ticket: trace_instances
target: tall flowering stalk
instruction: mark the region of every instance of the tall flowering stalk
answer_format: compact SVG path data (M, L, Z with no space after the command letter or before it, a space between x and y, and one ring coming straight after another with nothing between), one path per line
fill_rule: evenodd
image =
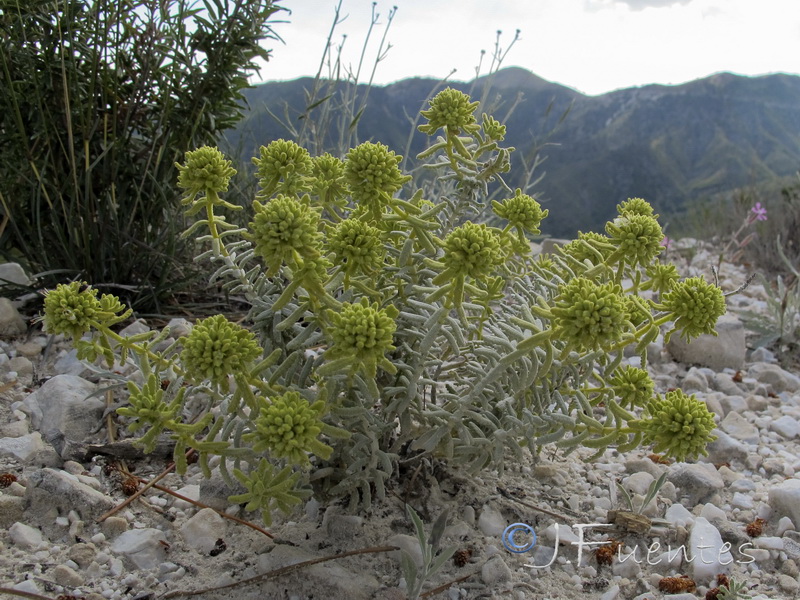
M735 262L739 260L743 254L746 246L750 244L757 235L755 231L751 232L743 239L739 241L739 236L746 230L758 222L765 221L768 219L767 210L760 202L756 202L748 212L739 228L732 234L730 239L722 251L719 257L717 267L718 271L724 258L733 249L735 249L729 260Z

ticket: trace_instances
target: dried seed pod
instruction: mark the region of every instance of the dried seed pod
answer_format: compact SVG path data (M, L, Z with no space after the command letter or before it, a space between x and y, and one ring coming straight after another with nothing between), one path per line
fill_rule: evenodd
M661 455L655 453L647 455L649 459L656 464L661 464L668 465L672 463L671 459L666 458Z
M612 565L614 555L622 545L621 542L612 539L606 544L597 548L594 553L598 565Z
M131 496L138 491L139 483L137 477L128 477L122 481L120 485L123 493L127 496Z
M766 521L761 518L757 518L756 520L746 525L745 531L749 537L758 537L762 535L765 524L766 526Z
M685 575L678 577L666 577L661 579L658 584L659 590L669 593L691 592L695 590L696 586L695 581Z
M453 560L454 564L458 567L462 567L466 565L469 561L472 555L472 548L466 549L461 549L455 552L453 556Z
M17 481L17 478L15 474L7 472L0 474L0 488L7 488L13 483Z

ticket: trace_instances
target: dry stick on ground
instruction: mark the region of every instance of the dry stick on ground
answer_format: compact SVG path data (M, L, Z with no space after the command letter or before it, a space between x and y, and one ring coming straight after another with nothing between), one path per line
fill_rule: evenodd
M175 463L173 462L167 466L165 470L156 477L150 481L128 498L98 518L96 522L100 523L112 516L142 495L145 491L149 489L175 469ZM187 459L195 452L192 448L186 452Z
M155 484L151 484L153 488L173 496L176 498L194 505L200 508L210 508L220 516L251 528L271 538L275 537L264 529L253 523L225 513L196 500L184 496L166 487ZM148 484L148 481L142 478L136 477L137 480L144 484ZM122 472L134 478L135 476L126 471Z
M218 587L189 591L175 590L160 597L165 599L183 596L194 596L248 584L254 583L260 580L264 580L286 574L299 569L328 561L357 555L375 553L383 553L401 549L396 546L379 546L344 552L344 553L326 556L282 567L269 572L240 581Z
M34 593L4 587L0 587L0 595L5 594L10 595L37 600L53 600L53 597L45 596Z
M458 583L465 581L470 578L477 574L477 571L464 576L446 583L424 593L420 594L419 598L421 599L430 597L442 592L448 589L452 586Z
M518 503L528 508L548 515L561 520L570 525L573 525L573 520L563 515L526 502L516 497L505 489L498 487L497 489L500 494L508 499Z

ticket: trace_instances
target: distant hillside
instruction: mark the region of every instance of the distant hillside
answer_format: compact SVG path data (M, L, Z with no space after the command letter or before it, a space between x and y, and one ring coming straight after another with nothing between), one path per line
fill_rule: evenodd
M646 197L662 212L674 211L692 200L793 173L800 169L800 77L779 74L752 78L723 73L678 86L653 85L627 89L592 97L544 80L521 68L508 68L497 73L491 81L491 101L501 102L495 116L502 119L517 97L521 98L508 120L507 144L517 147L516 157L530 156L535 145L548 142L542 153L548 158L542 167L546 175L533 192L551 209L544 232L558 237L600 227L614 212L615 205L630 196ZM357 129L361 140L381 141L402 154L410 129L407 115L415 115L437 82L429 79L411 79L370 90L368 104ZM233 144L241 143L247 157L254 154L259 145L289 134L267 111L290 118L296 126L306 104L304 91L313 83L308 78L295 81L263 84L244 92L251 108L236 132L229 136ZM480 97L485 78L473 83L451 85ZM411 147L412 156L423 149L430 138L416 132Z

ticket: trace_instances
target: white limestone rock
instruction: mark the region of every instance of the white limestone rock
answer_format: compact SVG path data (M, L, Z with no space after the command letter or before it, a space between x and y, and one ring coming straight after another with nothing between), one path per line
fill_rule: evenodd
M748 376L754 378L759 382L768 385L772 387L773 392L778 393L785 391L792 393L800 390L800 377L786 371L776 364L762 363L754 363L748 370Z
M40 388L28 396L23 402L22 410L30 416L33 427L41 432L46 439L62 438L71 441L82 442L97 426L104 412L105 404L99 397L87 397L96 390L95 384L73 375L57 375L49 380Z
M10 284L14 284L20 286L30 286L32 282L20 264L13 262L0 264L0 288Z
M671 356L680 362L688 364L696 364L720 371L725 368L742 369L744 365L746 350L744 327L737 317L732 315L724 315L718 319L716 326L717 336L704 334L688 342L681 338L679 332L674 333L667 344L667 349Z
M791 519L793 523L800 523L800 480L796 479L787 479L779 484L770 488L768 496L768 502L774 513L780 516L785 516Z
M478 519L478 527L484 535L489 536L500 537L508 524L507 519L495 509L489 506L484 506Z
M225 534L225 524L224 519L220 516L211 508L204 508L198 512L180 527L181 533L186 543L200 553L207 554L213 550L217 540L223 538Z
M115 503L113 499L85 484L80 482L77 477L65 472L49 468L45 468L33 472L28 478L26 489L26 498L28 519L44 527L53 527L52 521L45 516L53 511L65 517L73 510L83 521L90 521L114 507Z
M787 439L793 439L800 436L800 422L796 419L788 415L784 415L772 421L769 425L769 429L777 433Z
M751 444L758 444L760 440L759 430L756 426L740 414L735 412L727 413L725 417L718 426L732 437L740 441Z
M481 577L484 583L488 586L495 586L507 583L511 581L512 574L510 569L502 559L501 557L496 555L486 562L481 569Z
M24 523L16 522L9 528L8 533L9 538L16 547L27 550L35 550L45 541L41 531Z
M730 544L723 543L721 535L718 529L703 517L698 517L691 529L688 546L690 557L695 558L691 563L693 579L700 585L706 585L712 588L718 574L729 572L734 559L730 551Z
M668 480L674 483L679 489L681 494L688 496L692 505L704 502L724 487L724 482L714 466L706 463L698 463L696 464L685 464L677 466L668 476Z
M27 325L25 321L9 299L4 297L0 297L0 336L15 336L23 334L27 331Z
M122 556L133 564L137 569L153 569L166 560L166 548L162 543L167 541L164 532L153 528L144 528L126 531L118 536L111 545L111 551Z

